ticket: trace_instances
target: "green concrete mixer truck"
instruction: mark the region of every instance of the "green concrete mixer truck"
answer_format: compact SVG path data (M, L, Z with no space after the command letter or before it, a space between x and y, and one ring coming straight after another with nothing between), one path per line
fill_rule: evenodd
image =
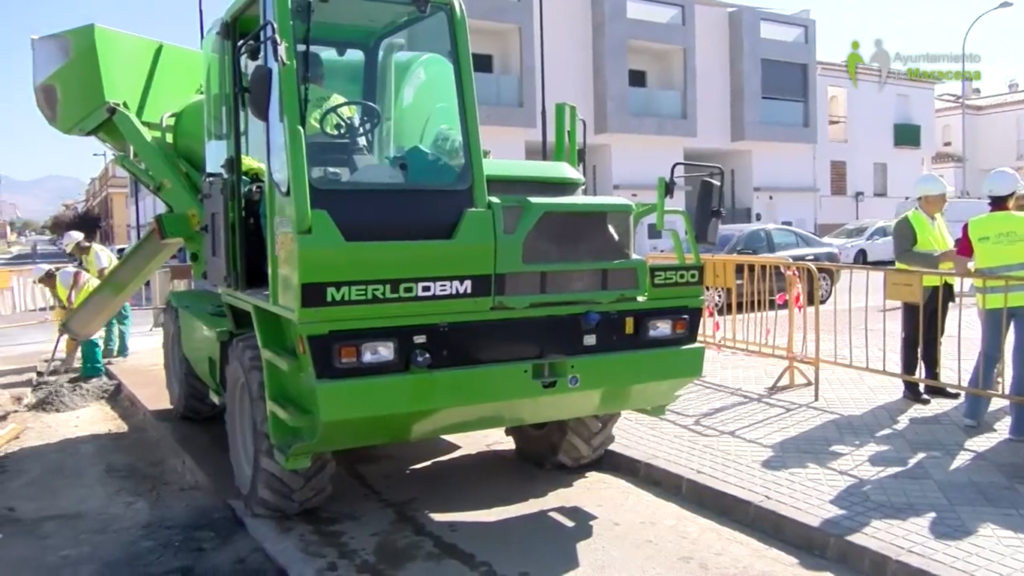
M612 429L622 410L662 410L703 371L704 349L696 340L702 314L702 269L696 246L716 225L709 198L722 192L720 182L701 181L693 225L676 242L677 264L652 266L633 254L634 222L652 211L688 214L664 206L678 174L659 179L659 204L641 209L624 198L584 195L577 160L575 108L558 105L553 136L555 162L484 160L466 16L461 0L238 0L205 33L200 52L93 24L32 39L36 105L52 127L66 134L95 137L116 154L116 162L167 205L150 231L65 321L64 331L76 338L92 335L167 258L184 246L193 269L195 288L171 293L163 317L165 381L175 415L187 420L224 419L236 485L252 514L289 516L318 506L330 496L335 451L504 427L522 458L539 466L576 468L597 461L613 441Z

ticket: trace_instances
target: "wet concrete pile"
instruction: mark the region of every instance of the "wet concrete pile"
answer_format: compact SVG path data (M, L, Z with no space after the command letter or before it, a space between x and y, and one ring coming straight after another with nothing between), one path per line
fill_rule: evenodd
M38 376L33 384L32 393L32 398L28 406L29 410L52 413L78 410L96 402L105 401L115 390L117 383L109 378L103 377L82 381L76 373L70 373L46 377Z

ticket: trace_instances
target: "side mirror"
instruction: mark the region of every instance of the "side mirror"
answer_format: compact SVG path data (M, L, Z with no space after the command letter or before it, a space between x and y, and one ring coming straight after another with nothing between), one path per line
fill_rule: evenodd
M721 184L709 178L703 178L699 185L696 200L694 230L697 244L715 244L717 240L719 227L725 212L714 205L716 189Z
M264 123L268 122L271 96L272 82L272 77L273 71L265 65L256 65L249 75L248 98L248 108L253 117Z

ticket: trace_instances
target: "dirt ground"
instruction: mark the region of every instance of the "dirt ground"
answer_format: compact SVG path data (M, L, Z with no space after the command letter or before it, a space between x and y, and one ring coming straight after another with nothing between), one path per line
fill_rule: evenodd
M281 574L221 500L209 496L168 461L152 436L123 418L104 401L72 412L54 413L12 411L4 418L2 410L16 408L36 368L32 365L23 370L0 369L0 426L14 422L26 427L20 437L0 449L0 565L7 574L73 574L77 575L142 574Z

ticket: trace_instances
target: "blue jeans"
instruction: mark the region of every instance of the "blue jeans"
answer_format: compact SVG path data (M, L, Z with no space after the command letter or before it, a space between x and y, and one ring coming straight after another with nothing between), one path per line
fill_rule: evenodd
M1013 395L1024 395L1024 307L1014 307L1006 309L1000 308L983 310L981 318L982 327L981 350L968 384L971 389L994 390L996 370L1003 358L1006 338L1011 325L1014 332L1014 342L1011 354L1012 375L1009 392ZM964 418L980 423L989 409L991 398L974 394L967 394L964 404ZM1010 436L1024 438L1024 404L1010 403Z

